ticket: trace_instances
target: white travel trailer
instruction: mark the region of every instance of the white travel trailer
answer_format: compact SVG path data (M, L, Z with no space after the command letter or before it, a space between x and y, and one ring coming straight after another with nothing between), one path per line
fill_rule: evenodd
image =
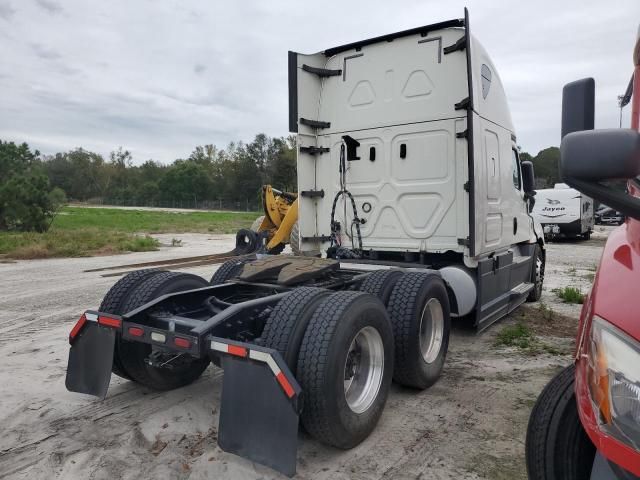
M594 203L592 199L563 183L558 183L551 189L541 189L536 192L535 203L532 213L534 217L543 227L545 239L550 239L558 236L575 237L580 236L585 239L589 239L594 226Z
M529 200L533 194L533 165L519 160L515 131L501 80L496 68L482 45L470 34L468 17L339 46L311 55L289 52L289 131L297 132L299 149L298 157L299 219L301 251L355 262L438 269L448 285L454 316L472 315L477 325L485 326L514 309L528 298L538 298L544 271L544 241L542 231L530 215Z

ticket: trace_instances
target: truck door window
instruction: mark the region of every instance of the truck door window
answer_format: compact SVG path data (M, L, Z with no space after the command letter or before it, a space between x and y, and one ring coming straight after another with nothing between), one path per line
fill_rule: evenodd
M512 175L514 188L520 191L521 187L521 176L518 155L516 151L512 149Z

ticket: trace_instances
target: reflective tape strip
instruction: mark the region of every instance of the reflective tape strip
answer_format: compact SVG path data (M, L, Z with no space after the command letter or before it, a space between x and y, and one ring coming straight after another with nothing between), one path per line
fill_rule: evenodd
M213 341L211 343L211 349L217 351L219 351L224 353L228 353L227 344L219 342Z
M274 375L277 376L281 373L281 370L271 355L265 352L254 350L250 350L249 357L252 359L263 362L268 364Z
M246 357L248 350L244 347L237 346L219 342L213 341L211 343L211 349L217 351L233 355L242 357Z
M277 380L283 389L286 395L290 398L294 397L295 392L292 386L291 385L283 372L280 372L276 377Z
M288 398L292 398L295 394L295 390L287 378L285 374L280 368L272 355L266 352L259 351L215 341L211 340L211 350L243 357L247 357L247 352L250 359L267 364L278 382Z

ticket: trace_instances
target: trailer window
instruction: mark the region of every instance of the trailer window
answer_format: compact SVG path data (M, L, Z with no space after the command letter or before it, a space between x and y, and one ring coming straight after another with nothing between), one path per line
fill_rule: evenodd
M520 191L521 187L521 177L519 161L518 155L516 151L512 149L512 175L514 188Z

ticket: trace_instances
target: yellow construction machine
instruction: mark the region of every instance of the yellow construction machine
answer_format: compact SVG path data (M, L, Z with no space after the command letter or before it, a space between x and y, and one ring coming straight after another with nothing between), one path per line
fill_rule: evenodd
M253 222L250 231L255 233L255 237L246 230L239 230L236 248L240 253L243 249L248 252L256 250L260 245L264 245L267 252L273 254L279 254L289 243L294 254L299 255L298 202L298 197L297 193L284 192L276 189L269 185L263 185L262 190L262 202L264 213Z

